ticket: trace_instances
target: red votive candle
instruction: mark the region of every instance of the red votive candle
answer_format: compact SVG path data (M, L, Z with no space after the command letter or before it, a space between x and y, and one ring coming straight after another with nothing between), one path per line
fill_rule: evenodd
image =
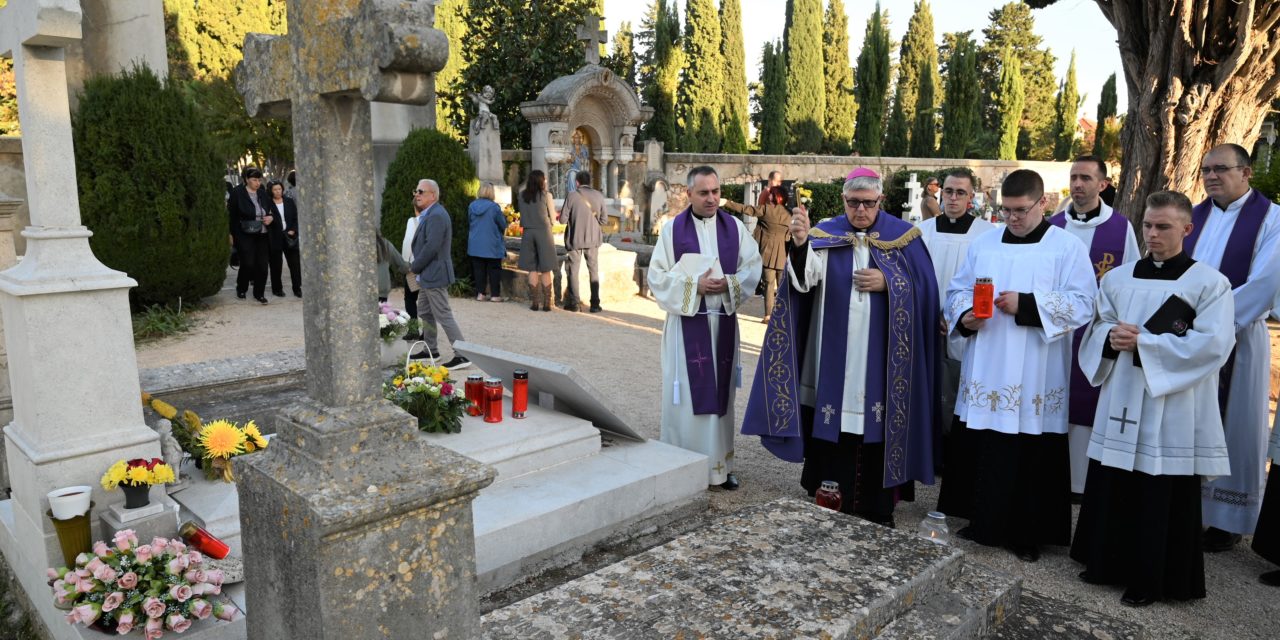
M206 556L215 559L222 559L226 557L230 550L228 545L192 521L187 521L180 526L179 533L186 543Z
M502 386L501 379L497 378L488 378L484 380L484 402L485 406L484 417L485 422L494 423L502 422L502 395L503 391Z
M483 376L476 374L467 376L465 383L465 396L471 403L467 408L468 414L472 416L479 416L483 414L482 406L485 401L484 396Z
M819 490L815 493L816 504L821 507L837 511L841 510L842 502L842 495L837 482L831 481L823 481Z
M988 319L993 316L994 294L994 286L991 278L977 278L974 286L973 301L973 311L974 317L982 319Z
M512 415L514 418L521 419L525 418L528 405L528 379L529 375L527 370L518 369L513 372L513 390Z

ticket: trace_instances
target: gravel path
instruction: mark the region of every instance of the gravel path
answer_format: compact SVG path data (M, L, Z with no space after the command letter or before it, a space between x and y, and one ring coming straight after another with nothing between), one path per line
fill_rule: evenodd
M653 301L637 297L625 303L607 305L605 313L530 312L525 304L512 302L496 303L455 299L452 306L467 340L569 363L605 393L639 432L654 438L659 435L659 345L663 316ZM1188 603L1158 604L1135 610L1119 604L1119 590L1087 585L1076 578L1081 567L1067 557L1065 548L1048 550L1038 563L1024 563L1005 552L956 541L970 552L972 560L1024 577L1026 586L1051 597L1071 601L1107 614L1147 625L1149 638L1209 638L1234 639L1274 637L1274 626L1280 619L1280 590L1258 584L1257 574L1274 568L1249 550L1246 542L1226 554L1206 554L1208 599ZM233 290L226 287L197 314L198 326L188 334L143 344L137 349L139 366L145 368L302 347L302 300L270 297L268 306L235 298ZM798 485L800 467L777 460L761 448L755 437L736 436L738 474L744 485L738 492L711 491L711 510L721 513L784 496L805 497ZM738 417L744 409L763 334L761 298L757 297L743 308L741 326L745 388L737 396ZM911 530L936 503L937 487L919 487L916 502L898 505L898 528ZM953 532L964 521L951 521Z

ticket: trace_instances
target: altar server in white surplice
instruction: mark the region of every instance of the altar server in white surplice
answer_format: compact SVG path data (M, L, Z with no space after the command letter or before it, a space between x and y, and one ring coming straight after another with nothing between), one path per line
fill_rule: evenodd
M1192 258L1223 273L1232 284L1235 307L1236 348L1219 376L1219 394L1232 474L1204 484L1202 499L1205 526L1204 550L1210 552L1230 550L1244 535L1253 534L1263 497L1268 430L1268 397L1270 389L1270 343L1265 321L1273 306L1280 284L1280 207L1248 184L1252 174L1248 152L1238 145L1228 144L1213 148L1203 161L1201 171L1208 198L1193 208L1193 231L1184 243L1184 249Z
M975 179L968 169L953 169L944 176L942 194L942 214L918 223L922 239L929 251L938 285L941 308L946 308L946 287L965 258L969 245L978 237L995 228L990 222L969 214L969 210L975 190ZM942 433L948 433L953 420L956 395L959 383L960 364L965 342L958 334L948 337L944 322L941 328L944 335L945 349L940 349L940 406L936 419Z
M1200 500L1201 477L1229 476L1230 467L1217 396L1218 373L1234 345L1234 304L1229 280L1215 269L1195 261L1183 251L1182 242L1192 231L1192 203L1181 193L1163 191L1148 195L1142 228L1149 255L1138 262L1117 267L1102 278L1094 322L1086 329L1078 359L1089 383L1102 385L1087 453L1090 459L1084 498L1070 555L1087 567L1080 577L1088 583L1124 586L1122 604L1141 607L1158 600L1185 600L1205 597Z
M956 411L959 419L952 430L938 510L970 519L971 524L957 534L987 545L1007 547L1025 561L1037 561L1042 544L1067 545L1070 540L1071 516L1067 426L1071 333L1092 318L1097 286L1085 246L1074 237L1044 220L1044 181L1032 170L1010 172L1002 184L1002 213L1008 222L1004 230L982 235L971 244L965 260L949 284L946 318L951 331L966 337ZM975 316L975 279L991 278L996 298L992 318L981 319Z
M1067 208L1051 217L1050 222L1081 240L1088 249L1096 276L1099 280L1113 268L1135 261L1140 257L1133 226L1127 218L1114 212L1101 198L1101 193L1108 183L1106 163L1096 156L1083 155L1075 158L1070 171L1071 197ZM1073 336L1073 359L1068 418L1072 493L1083 494L1088 464L1087 448L1098 398L1098 390L1090 385L1074 357L1078 352L1084 329L1080 328Z
M661 429L661 441L708 456L708 484L736 490L739 483L733 471L734 403L735 389L741 385L737 311L745 299L753 294L761 273L761 257L756 243L739 220L719 209L720 181L713 167L702 166L693 168L687 176L690 206L663 227L653 253L647 277L649 286L660 307L667 312L661 348L663 383Z

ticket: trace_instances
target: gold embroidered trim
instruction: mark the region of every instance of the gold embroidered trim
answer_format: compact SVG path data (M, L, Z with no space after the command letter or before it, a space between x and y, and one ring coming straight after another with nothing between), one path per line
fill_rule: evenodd
M690 279L686 279L684 285L684 291L682 309L682 314L688 314L691 306L693 290L694 288L694 280Z
M861 242L865 242L870 246L885 251L905 248L913 240L922 236L919 228L914 227L895 240L891 241L883 241L878 239L879 233L875 232L860 240L853 232L840 235L832 234L815 227L809 231L811 237L822 239L831 238L845 241L855 246Z
M735 309L742 300L742 288L736 274L729 274L728 277L731 287L733 300L733 304Z

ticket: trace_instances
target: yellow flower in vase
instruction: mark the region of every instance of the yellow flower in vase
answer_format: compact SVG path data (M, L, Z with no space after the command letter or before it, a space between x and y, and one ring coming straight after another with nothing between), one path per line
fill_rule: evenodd
M149 484L151 477L151 472L144 466L135 466L127 468L126 475L126 480L128 484L139 486Z
M246 437L246 453L251 452L255 449L263 449L267 447L267 440L261 434L259 429L252 420L244 427L243 432Z
M122 460L113 464L104 475L101 480L101 484L104 490L112 490L125 481L127 477L128 466L126 462Z
M167 484L175 481L175 476L173 470L169 465L161 463L157 465L151 470L149 484Z
M244 452L246 437L244 433L226 420L218 420L206 424L199 435L199 440L206 453L206 457L213 458L226 458Z

